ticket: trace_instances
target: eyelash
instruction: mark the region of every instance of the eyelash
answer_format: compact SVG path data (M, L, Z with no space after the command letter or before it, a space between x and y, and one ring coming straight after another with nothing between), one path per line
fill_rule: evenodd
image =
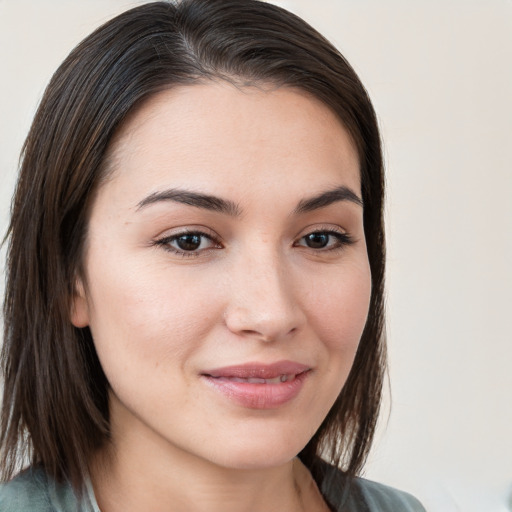
M306 234L300 237L299 241L303 240L307 237L313 235L326 235L337 240L332 247L320 248L317 249L303 245L299 245L298 242L294 243L294 246L299 246L307 248L317 252L330 253L334 253L342 250L346 247L352 245L355 241L350 234L331 229L317 229L313 231Z
M198 257L202 251L214 248L220 248L220 241L216 239L213 235L199 230L185 230L183 231L163 238L155 241L153 245L162 246L167 251L182 257ZM180 237L193 236L199 237L202 239L206 239L212 242L213 246L207 249L186 251L186 250L176 248L171 245L171 243L177 241Z
M213 248L217 249L221 248L220 241L211 235L199 230L186 230L170 236L155 241L154 245L163 247L166 250L182 257L198 257L202 252ZM331 229L317 229L302 236L292 245L295 247L304 247L315 252L332 253L343 250L346 247L352 245L355 241L350 234ZM203 249L188 251L174 247L170 244L175 242L180 238L187 236L194 236L202 239L207 238L214 246ZM299 241L305 240L305 238L312 235L324 235L335 238L337 242L331 247L323 248L313 248L306 245L299 244Z

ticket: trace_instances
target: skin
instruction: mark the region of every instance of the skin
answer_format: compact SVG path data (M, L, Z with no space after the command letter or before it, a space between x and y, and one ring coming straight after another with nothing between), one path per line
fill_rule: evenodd
M133 113L116 136L108 156L111 173L98 190L90 212L84 275L79 279L71 319L75 327L89 326L104 370L110 384L112 443L91 462L91 477L101 512L141 510L222 512L325 510L325 505L310 476L296 457L322 422L344 384L352 364L368 312L371 283L363 226L363 207L354 200L338 200L310 211L296 212L299 202L339 187L347 187L360 198L359 162L354 144L334 114L320 102L304 93L290 88L235 87L222 81L161 91ZM245 407L204 383L203 370L250 362L269 363L283 360L297 361L311 368L296 398L270 410ZM239 212L218 212L170 200L148 201L152 194L176 188L230 200ZM204 233L194 250L184 251L173 236L198 230ZM319 232L324 247L311 246L311 232Z

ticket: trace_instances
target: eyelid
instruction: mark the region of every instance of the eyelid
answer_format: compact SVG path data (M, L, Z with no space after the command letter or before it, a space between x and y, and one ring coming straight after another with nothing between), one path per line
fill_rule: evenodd
M348 230L336 224L319 224L315 223L302 228L294 238L296 240L308 235L308 234L320 232L335 233L350 236Z
M204 225L198 224L192 224L188 225L177 226L172 228L168 228L162 231L154 236L154 240L174 237L185 234L202 234L213 239L220 239L220 236L214 231L210 228Z

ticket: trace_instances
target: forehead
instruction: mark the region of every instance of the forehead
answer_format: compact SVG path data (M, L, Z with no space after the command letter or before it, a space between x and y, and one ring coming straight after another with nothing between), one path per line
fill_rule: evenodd
M238 179L252 180L257 176L263 180L274 181L281 174L285 184L292 174L329 183L342 177L344 181L348 180L353 188L360 191L358 155L352 139L335 114L322 102L305 92L287 87L237 87L226 82L211 83L183 86L163 91L151 97L132 113L115 136L109 151L108 160L112 176L138 173L139 177L145 176L165 180L171 175L178 184L229 187L235 175Z

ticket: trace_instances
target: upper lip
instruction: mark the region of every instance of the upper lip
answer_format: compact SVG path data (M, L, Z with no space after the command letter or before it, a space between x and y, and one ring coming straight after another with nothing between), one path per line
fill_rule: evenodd
M297 375L302 373L311 369L311 367L294 361L278 361L270 364L252 362L212 369L202 372L202 374L208 376L216 378L238 378L247 379L251 378L272 379L284 375Z

